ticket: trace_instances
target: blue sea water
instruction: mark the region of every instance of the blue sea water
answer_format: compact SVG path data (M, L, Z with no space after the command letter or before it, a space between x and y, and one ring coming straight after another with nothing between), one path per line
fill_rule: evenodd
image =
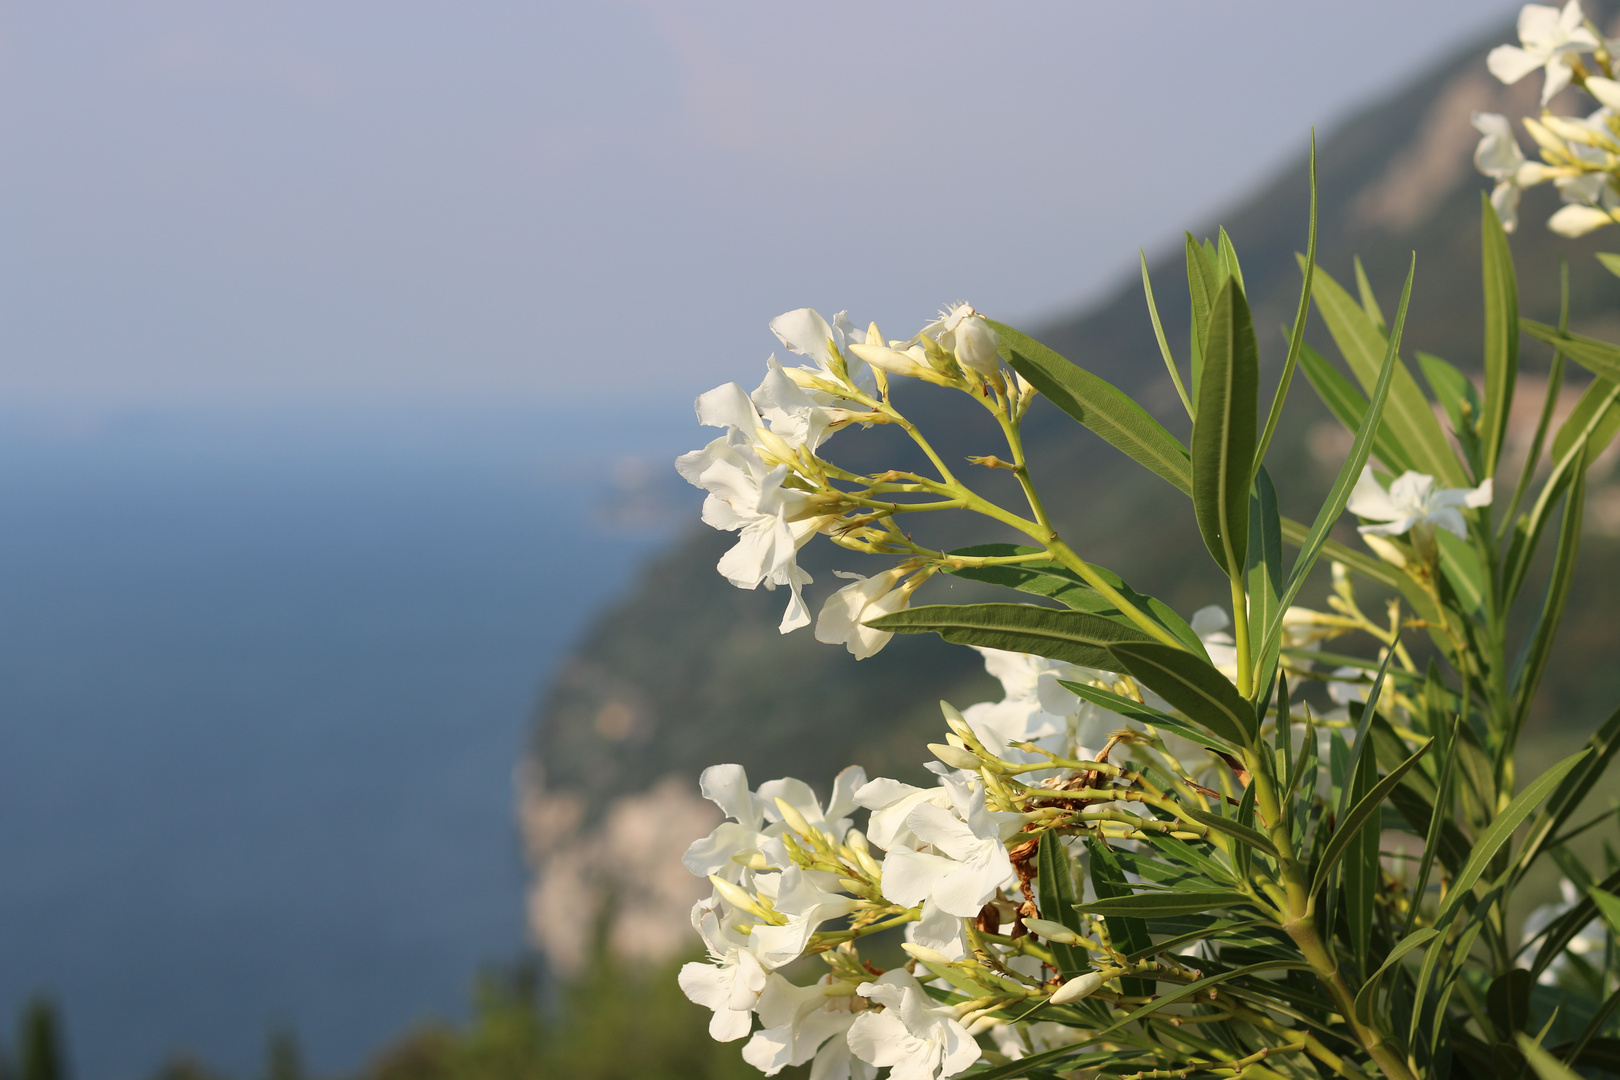
M148 1075L166 1055L183 1049L238 1076L259 1074L267 1029L292 1026L313 1069L350 1070L412 1021L462 1015L479 965L510 962L523 951L521 855L513 817L512 772L547 675L586 623L668 534L667 457L689 439L674 408L667 426L565 420L539 409L138 411L84 418L0 414L0 1045L28 994L46 991L62 1005L74 1073L84 1080Z

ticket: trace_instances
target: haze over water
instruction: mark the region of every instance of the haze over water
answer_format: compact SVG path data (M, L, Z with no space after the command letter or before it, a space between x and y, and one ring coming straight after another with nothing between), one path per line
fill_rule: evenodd
M602 521L613 470L639 477L643 458L593 460L577 449L579 434L535 409L439 414L417 409L380 415L127 413L78 429L9 421L0 437L0 995L1 1032L27 993L47 990L64 1005L75 1074L89 1079L145 1074L182 1046L238 1075L258 1072L267 1026L293 1025L317 1070L349 1069L417 1018L462 1015L479 964L512 962L522 954L522 870L512 813L512 770L544 679L592 610L621 588L660 533L659 503L629 527Z

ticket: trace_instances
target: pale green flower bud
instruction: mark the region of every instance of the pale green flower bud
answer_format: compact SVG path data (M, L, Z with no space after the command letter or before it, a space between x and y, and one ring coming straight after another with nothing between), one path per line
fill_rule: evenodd
M928 748L938 760L954 768L974 770L980 769L985 763L970 751L946 744L930 743Z
M911 942L902 942L902 948L912 957L925 964L949 965L951 961L941 953L933 949Z
M1085 998L1100 988L1107 980L1108 974L1101 971L1093 971L1077 977L1065 983L1052 994L1050 1000L1054 1004L1065 1004Z
M1059 923L1037 918L1024 918L1023 925L1031 932L1048 941L1059 944L1072 945L1080 944L1081 938L1075 932Z
M781 797L776 797L774 801L784 823L795 832L806 837L810 836L813 830L801 813Z

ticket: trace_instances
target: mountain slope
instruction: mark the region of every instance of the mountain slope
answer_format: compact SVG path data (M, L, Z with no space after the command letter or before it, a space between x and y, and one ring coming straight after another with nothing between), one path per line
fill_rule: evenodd
M892 776L918 772L923 742L939 730L938 699L963 705L999 695L975 653L928 638L898 638L881 654L860 664L805 632L776 634L783 595L734 590L712 568L733 537L698 527L645 571L632 593L598 620L544 700L522 776L522 824L536 879L530 918L536 939L564 969L577 960L582 917L610 896L618 906L611 930L616 947L633 956L660 957L685 946L684 908L702 889L672 857L716 817L695 795L697 773L710 762L740 761L756 782L789 772L824 788L836 768L852 760ZM1419 257L1404 352L1433 351L1472 371L1480 349L1479 200L1486 183L1472 169L1471 111L1532 112L1539 80L1504 89L1484 71L1484 54L1509 32L1505 28L1348 120L1319 144L1320 264L1343 284L1353 282L1352 255L1359 252L1387 310L1392 310L1411 250ZM1081 553L1186 612L1224 599L1225 583L1206 561L1184 499L1042 402L1031 415L1026 437L1036 478L1062 530ZM1305 246L1309 178L1304 154L1250 200L1222 218L1240 253L1271 382L1284 351L1276 327L1291 321L1300 282L1294 254ZM1188 429L1157 351L1139 283L1133 280L1091 309L1038 329L1042 341L1143 400L1182 438ZM1542 229L1554 197L1542 189L1525 198L1523 231L1514 238L1525 315L1556 318L1558 257L1571 259L1576 328L1604 336L1620 328L1620 283L1597 267L1588 254L1620 239L1570 243ZM1284 510L1308 519L1345 449L1302 377L1295 383L1292 415L1272 451ZM953 454L994 452L980 418L951 395L915 394L915 417L926 432L954 432ZM1184 357L1189 326L1182 250L1178 245L1151 265L1171 347ZM1604 589L1588 587L1571 616L1565 672L1620 644L1598 611ZM859 557L819 540L806 549L812 607L832 590L831 566L870 572ZM877 431L843 434L828 447L834 460L892 461L901 450ZM919 524L919 534L946 545L1003 536L970 522ZM1616 544L1599 536L1587 548L1588 583L1615 582ZM1572 724L1590 723L1584 697L1567 693L1545 699L1541 712ZM1592 516L1620 533L1612 490L1597 497ZM1547 351L1527 341L1522 366L1544 372ZM1337 355L1318 324L1310 337L1326 356ZM1521 397L1528 411L1540 404L1530 379ZM1166 524L1157 531L1116 528L1118 522ZM1592 688L1610 699L1619 686Z

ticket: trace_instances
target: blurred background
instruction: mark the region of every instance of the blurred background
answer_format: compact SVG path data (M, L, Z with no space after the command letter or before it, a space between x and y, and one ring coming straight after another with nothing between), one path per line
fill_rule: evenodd
M1356 250L1390 303L1412 246L1421 266L1409 338L1477 342L1477 199L1470 111L1533 109L1534 79L1509 92L1484 75L1484 51L1510 35L1515 3L1208 4L571 2L0 2L0 1019L0 1052L41 1069L50 1042L84 1080L158 1073L440 1075L537 1039L600 1037L616 1006L687 1047L658 1062L673 1075L731 1071L660 973L679 958L690 884L668 854L709 826L695 773L728 752L775 776L795 760L817 784L845 759L905 769L939 684L990 696L976 659L918 640L855 669L841 653L773 635L780 599L731 591L709 569L724 540L694 529L696 499L668 462L708 438L691 420L690 399L717 382L758 378L774 314L807 304L906 336L953 299L1040 331L1080 362L1165 404L1134 267L1144 247L1173 309L1182 230L1230 226L1263 324L1291 308L1305 219L1304 155L1314 125L1322 145L1324 267L1344 281ZM1518 249L1529 315L1554 302L1555 249L1529 199ZM1574 268L1578 326L1614 331L1615 291L1587 258ZM1341 452L1307 415L1292 432L1304 492ZM1552 741L1593 722L1589 679L1545 706ZM1613 565L1620 504L1593 509L1595 566ZM1094 450L1052 427L1053 460L1091 463ZM548 1033L523 1018L532 997L571 1021ZM1185 606L1209 602L1193 583L1145 581ZM1611 645L1591 604L1567 631ZM556 1069L596 1075L564 1045ZM1103 559L1123 572L1163 550ZM1075 521L1100 497L1070 492Z

